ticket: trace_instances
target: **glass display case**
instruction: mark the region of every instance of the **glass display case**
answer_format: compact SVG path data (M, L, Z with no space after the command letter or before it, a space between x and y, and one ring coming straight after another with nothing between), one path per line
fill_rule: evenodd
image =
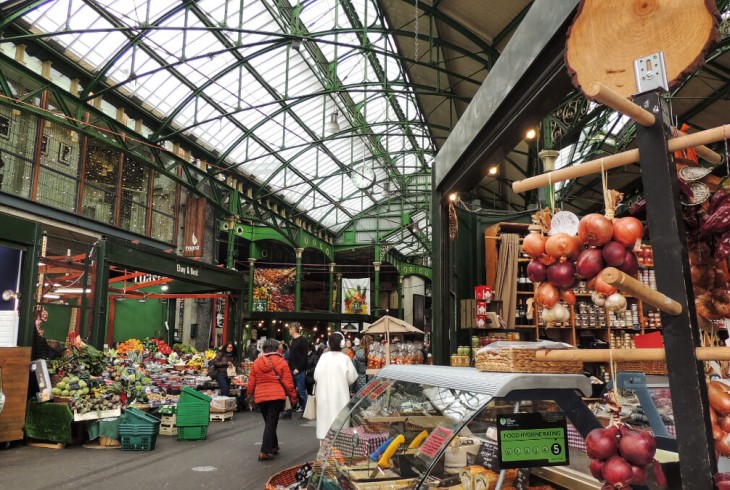
M444 489L487 490L510 487L527 489L530 470L520 467L522 459L541 462L540 465L568 465L567 431L559 437L513 446L510 460L499 444L504 422L519 416L565 422L567 417L583 435L600 425L582 401L581 396L590 396L590 381L584 375L568 375L517 373L487 373L468 368L436 366L387 366L356 395L337 417L320 449L308 489L400 490L405 489Z

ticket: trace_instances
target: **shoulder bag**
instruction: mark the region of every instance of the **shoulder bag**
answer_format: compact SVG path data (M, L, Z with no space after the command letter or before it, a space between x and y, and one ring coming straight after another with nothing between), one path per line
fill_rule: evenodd
M307 402L303 411L302 418L309 420L316 420L316 400L315 396L316 392L316 386L315 384L312 394L307 397Z

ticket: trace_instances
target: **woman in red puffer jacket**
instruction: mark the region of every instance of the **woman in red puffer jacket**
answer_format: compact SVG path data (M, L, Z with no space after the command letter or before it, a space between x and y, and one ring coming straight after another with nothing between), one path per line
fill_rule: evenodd
M292 376L287 362L277 351L280 343L274 339L267 339L263 345L263 354L255 360L250 372L247 390L247 396L252 396L261 411L265 424L262 445L258 460L263 461L271 460L279 451L278 438L276 432L280 413L284 408L286 396L290 398L292 405L296 404L297 398Z

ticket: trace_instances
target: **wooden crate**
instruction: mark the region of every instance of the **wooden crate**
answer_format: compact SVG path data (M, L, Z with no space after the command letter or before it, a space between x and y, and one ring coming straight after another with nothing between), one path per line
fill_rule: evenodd
M6 401L3 409L0 413L0 442L6 442L24 439L23 429L25 421L31 351L31 347L0 347L0 369L2 369L3 385Z
M178 434L178 430L177 426L173 425L160 425L159 434L162 435L173 436L177 436Z
M210 421L222 421L231 420L233 417L233 413L232 411L230 412L219 413L211 412L210 415Z

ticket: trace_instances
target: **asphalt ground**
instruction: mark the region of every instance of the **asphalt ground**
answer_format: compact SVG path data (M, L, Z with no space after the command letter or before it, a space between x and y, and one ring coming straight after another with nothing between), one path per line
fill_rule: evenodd
M10 448L0 450L0 489L38 490L134 488L215 489L264 489L266 481L276 472L314 460L319 445L315 435L315 422L302 419L300 414L294 414L293 419L281 420L277 430L281 451L273 461L261 462L257 460L263 432L263 419L259 412L236 412L232 420L222 422L214 421L210 423L206 441L178 441L176 437L159 435L153 451L123 451L119 449L92 449L77 445L56 449L32 447L20 442L13 443Z

